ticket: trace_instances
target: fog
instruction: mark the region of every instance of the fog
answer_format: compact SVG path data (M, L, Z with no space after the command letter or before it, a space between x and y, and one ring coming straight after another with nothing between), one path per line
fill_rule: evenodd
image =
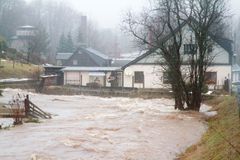
M82 13L87 15L90 18L95 20L101 27L110 28L118 28L121 23L123 15L124 15L126 11L131 10L137 11L138 12L147 5L149 4L149 0L120 0L122 1L114 0L65 0L61 0L62 2L66 2L75 9ZM230 13L236 18L240 16L240 1L238 0L229 0L229 1L228 5L230 9ZM55 0L47 0L50 1L57 1ZM29 2L34 0L27 0Z
M123 21L128 11L131 11L135 13L139 13L150 4L150 0L120 0L122 1L114 0L60 0L15 0L10 3L10 1L0 1L1 12L0 13L0 35L11 45L11 41L16 35L16 31L19 26L30 25L39 28L44 33L42 38L43 42L42 44L49 44L42 47L38 53L44 53L38 56L45 56L45 62L54 63L55 59L55 54L59 52L60 38L64 36L70 38L74 47L70 50L71 52L78 47L79 44L85 44L89 47L93 48L105 54L116 58L124 54L139 51L132 37L126 34L122 31ZM237 0L231 0L227 5L229 9L228 15L229 15L228 21L229 25L227 38L235 40L237 47L239 36L237 31L239 27L238 21L240 18L240 2ZM86 18L86 25L85 27L81 20L84 15ZM6 7L5 10L2 8ZM10 45L9 47L14 48Z

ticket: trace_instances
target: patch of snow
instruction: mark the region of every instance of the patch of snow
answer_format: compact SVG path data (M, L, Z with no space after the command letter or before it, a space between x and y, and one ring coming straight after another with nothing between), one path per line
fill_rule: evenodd
M10 78L8 79L0 79L0 82L19 82L32 80L33 79L25 78Z
M211 117L217 115L217 111L211 111L212 107L204 104L203 103L200 109L200 113L201 112L208 117Z
M9 118L0 118L0 125L2 128L12 126L13 124L13 119Z
M206 95L210 95L214 92L212 91L208 91L208 92L204 94Z
M204 114L208 117L212 117L217 115L217 111L211 111L209 112L204 112Z

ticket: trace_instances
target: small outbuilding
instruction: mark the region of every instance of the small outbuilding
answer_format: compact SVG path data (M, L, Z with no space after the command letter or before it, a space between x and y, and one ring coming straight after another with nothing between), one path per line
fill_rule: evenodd
M90 86L109 87L122 87L123 85L123 76L122 71L120 67L67 67L62 69L64 76L64 85L86 86Z

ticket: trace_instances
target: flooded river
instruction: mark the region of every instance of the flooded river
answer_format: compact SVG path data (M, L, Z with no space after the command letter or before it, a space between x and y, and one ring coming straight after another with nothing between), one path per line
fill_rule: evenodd
M49 120L41 120L43 123L29 123L6 130L0 130L0 160L28 160L32 159L43 160L172 160L189 146L200 140L201 136L206 131L206 126L196 114L185 114L175 111L173 105L173 101L165 99L154 99L150 100L123 98L103 98L87 96L58 96L29 93L32 101L42 109L53 114L53 118ZM7 89L3 93L4 97L0 97L0 101L7 103L15 93L27 93L26 91Z

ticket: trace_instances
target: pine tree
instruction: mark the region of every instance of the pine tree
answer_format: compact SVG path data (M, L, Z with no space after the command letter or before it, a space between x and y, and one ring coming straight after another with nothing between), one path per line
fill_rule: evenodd
M5 49L6 51L7 45L7 44L4 38L0 36L0 52L4 51Z
M58 52L62 52L62 53L66 52L66 38L64 34L62 34L59 41L59 45L57 49Z
M67 37L67 44L66 42L67 48L67 52L71 52L70 53L74 52L74 46L72 38L70 31Z
M74 52L74 46L71 34L70 33L67 35L67 39L64 34L62 34L59 41L59 45L57 51L61 53L70 53Z

